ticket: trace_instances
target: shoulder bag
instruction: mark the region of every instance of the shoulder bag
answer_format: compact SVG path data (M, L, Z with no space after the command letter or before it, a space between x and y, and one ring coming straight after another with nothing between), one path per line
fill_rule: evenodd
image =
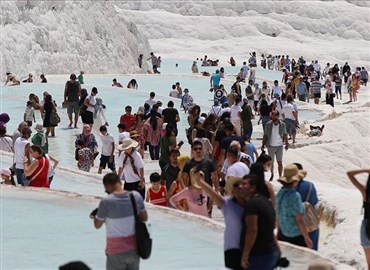
M130 192L130 197L133 209L135 220L135 233L137 244L138 255L143 259L147 259L150 257L152 248L152 240L150 237L146 224L139 219L138 214L136 203L133 192Z
M318 216L318 214L314 206L308 201L311 193L313 184L311 182L310 185L308 193L306 199L304 203L305 213L305 218L304 218L306 226L307 226L308 232L312 232L318 229L319 227L320 220Z
M61 120L57 112L53 109L50 114L50 124L54 126L58 126L56 125L59 124Z

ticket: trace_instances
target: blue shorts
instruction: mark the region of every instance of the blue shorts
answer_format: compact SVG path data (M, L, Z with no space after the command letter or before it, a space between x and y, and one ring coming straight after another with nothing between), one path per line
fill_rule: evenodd
M363 219L361 225L360 234L361 246L364 248L369 248L370 246L370 240L367 235L366 232L366 226L369 221L365 219Z
M296 124L295 120L290 119L286 118L284 121L286 126L286 130L288 134L296 134Z

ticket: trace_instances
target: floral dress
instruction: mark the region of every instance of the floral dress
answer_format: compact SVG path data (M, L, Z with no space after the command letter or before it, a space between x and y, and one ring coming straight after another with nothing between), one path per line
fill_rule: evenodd
M87 147L78 150L79 161L78 164L78 168L83 171L89 172L91 167L91 162L93 154L91 150Z

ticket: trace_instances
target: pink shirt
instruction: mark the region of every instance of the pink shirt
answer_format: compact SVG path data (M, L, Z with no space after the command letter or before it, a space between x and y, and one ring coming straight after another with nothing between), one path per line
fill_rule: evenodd
M144 127L145 132L144 132L146 139L146 141L150 143L152 146L156 146L159 145L160 137L161 137L162 125L162 121L161 119L157 117L157 127L155 131L153 129L151 125L150 124L150 118L146 120Z
M177 203L181 201L182 199L186 199L187 201L188 207L188 211L193 213L196 214L208 217L207 200L207 196L201 191L199 192L195 190L190 187L188 187L178 193L172 197L170 199L170 204L176 207Z

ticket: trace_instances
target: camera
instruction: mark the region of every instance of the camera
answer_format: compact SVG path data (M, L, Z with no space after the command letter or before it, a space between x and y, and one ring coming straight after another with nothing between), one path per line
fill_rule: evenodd
M95 208L90 214L90 218L93 219L94 219L97 214L98 210L98 208Z
M277 267L286 268L288 267L290 263L288 259L285 257L280 257L277 262L275 266L277 269Z

